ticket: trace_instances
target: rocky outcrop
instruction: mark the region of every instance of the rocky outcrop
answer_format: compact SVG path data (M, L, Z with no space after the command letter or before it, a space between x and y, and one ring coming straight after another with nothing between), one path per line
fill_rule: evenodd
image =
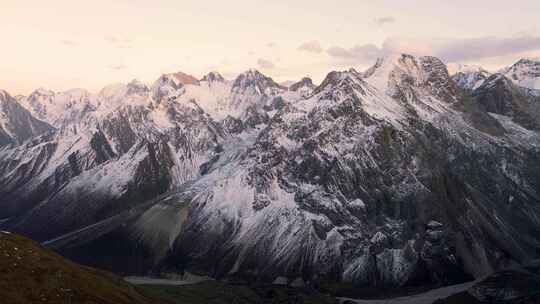
M527 129L540 130L540 98L526 89L519 87L514 84L507 78L500 74L494 74L485 81L478 89L473 92L473 96L476 102L484 108L487 112L512 118L513 121Z

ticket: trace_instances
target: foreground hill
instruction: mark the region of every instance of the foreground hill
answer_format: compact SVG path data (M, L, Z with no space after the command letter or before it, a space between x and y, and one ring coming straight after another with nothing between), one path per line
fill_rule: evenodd
M115 304L139 304L162 303L148 298L136 291L134 287L115 276L109 273L73 263L42 247L38 243L21 236L5 232L0 232L0 302L12 304L45 303L86 303Z

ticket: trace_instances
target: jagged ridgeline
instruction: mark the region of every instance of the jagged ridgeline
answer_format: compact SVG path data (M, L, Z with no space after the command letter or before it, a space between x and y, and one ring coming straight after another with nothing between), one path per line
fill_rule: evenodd
M231 82L214 72L199 80L182 73L163 75L150 87L138 82L107 87L95 95L81 90L56 93L41 89L17 100L2 92L2 134L0 153L0 227L33 237L74 260L128 274L155 274L191 272L218 277L256 277L263 280L341 281L363 286L402 286L418 284L448 284L483 275L513 263L524 264L540 256L540 96L534 85L534 61L523 61L500 73L491 74L481 69L461 67L452 77L440 59L397 54L382 59L364 73L352 70L330 73L318 87L308 77L286 88L255 70L246 71ZM20 124L26 126L24 132L15 132Z

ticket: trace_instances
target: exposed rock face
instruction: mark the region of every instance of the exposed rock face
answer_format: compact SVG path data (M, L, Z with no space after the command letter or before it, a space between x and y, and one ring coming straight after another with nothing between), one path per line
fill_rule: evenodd
M0 147L10 144L20 144L24 141L40 134L52 131L53 127L46 123L35 118L12 97L6 92L0 89Z
M451 241L449 237L450 232L443 224L436 221L430 221L427 225L425 233L425 240L420 253L422 260L430 270L429 274L432 281L446 283L451 283L457 274L459 277L459 270L453 269L452 268L456 263L456 256L451 247L452 247Z
M513 121L527 129L539 130L540 126L538 123L540 120L540 97L529 90L516 86L507 78L500 74L495 74L488 78L483 85L473 92L473 96L478 104L482 106L487 112L512 118Z
M1 197L7 197L0 217L11 217L3 225L47 241L48 245L81 261L132 273L197 271L218 277L255 276L272 281L279 277L302 280L335 279L362 285L399 286L421 283L449 284L473 276L479 277L508 264L523 263L539 256L540 138L535 95L500 76L492 76L470 94L455 84L443 63L436 58L395 55L380 60L366 72L348 71L332 72L306 97L293 91L288 91L257 71L243 73L231 84L206 81L174 87L165 82L110 111L97 110L81 124L71 125L46 138L0 153ZM168 87L164 95L155 96L155 88Z

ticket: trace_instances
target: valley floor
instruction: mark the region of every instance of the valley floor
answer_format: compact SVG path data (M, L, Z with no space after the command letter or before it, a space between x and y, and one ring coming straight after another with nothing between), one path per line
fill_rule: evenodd
M368 304L430 304L468 290L477 282L470 282L436 289L407 296L401 296L388 299L355 299L343 297L334 297L322 294L310 288L295 288L277 285L268 285L250 286L243 284L236 284L198 278L183 280L173 280L144 277L126 277L127 282L138 285L144 293L151 297L158 298L175 303L272 303L311 303Z
M398 297L390 299L379 299L375 300L371 299L367 300L344 298L338 298L340 303L344 303L371 304L429 304L433 303L438 300L444 299L452 295L460 293L465 291L472 287L476 282L469 282L467 283L459 284L431 290L426 292L413 295L410 296Z
M249 286L245 284L236 284L217 281L204 281L199 283L179 285L162 285L146 284L137 286L142 293L149 297L165 301L176 304L198 304L202 303L213 304L224 304L228 303L243 304L250 304L254 303L267 304L275 303L290 304L310 303L319 304L336 304L340 302L335 298L327 295L321 294L311 289L297 288L275 285L267 285Z
M164 279L160 278L144 277L130 276L123 279L131 284L140 285L168 285L177 286L193 284L199 283L212 280L212 279L207 277L201 276L195 276L183 279Z

